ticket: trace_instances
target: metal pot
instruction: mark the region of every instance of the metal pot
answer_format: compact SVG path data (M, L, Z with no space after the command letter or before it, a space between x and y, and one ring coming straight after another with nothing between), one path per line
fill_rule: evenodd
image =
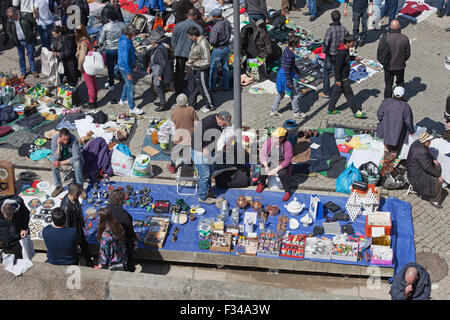
M270 216L276 216L279 212L279 208L276 206L274 205L270 205L266 207L267 212L268 211Z
M238 207L242 209L244 209L247 205L247 199L246 201L245 196L241 195L242 196L239 196L236 202Z

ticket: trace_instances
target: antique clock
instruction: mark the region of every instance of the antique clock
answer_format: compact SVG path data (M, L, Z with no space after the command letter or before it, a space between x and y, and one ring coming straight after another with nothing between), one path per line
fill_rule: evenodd
M12 163L5 161L0 161L0 195L2 196L15 194L15 179L14 166Z

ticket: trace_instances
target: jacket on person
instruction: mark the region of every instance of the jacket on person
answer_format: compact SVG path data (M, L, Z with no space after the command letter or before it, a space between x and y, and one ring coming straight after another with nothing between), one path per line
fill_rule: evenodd
M408 152L406 165L407 169L407 177L409 182L419 194L427 197L431 197L435 196L436 184L436 179L440 177L440 170L434 163L432 155L428 148L425 147L420 141L416 140L410 147Z
M133 225L133 219L132 217L123 207L114 205L109 205L109 209L111 210L112 214L121 224L125 232L125 238L127 242L134 242L137 238Z
M386 41L390 47L390 54L391 58L389 64L389 71L396 71L404 69L406 66L406 62L409 58L411 53L409 38L405 35L401 34L401 32L398 28L398 30L390 30L390 32L386 34ZM378 51L382 51L384 44L381 38L378 47Z
M191 0L181 0L176 3L175 14L175 23L177 24L187 19L187 14L189 11L190 10L194 8L194 7Z
M431 290L431 283L429 273L420 265L414 262L410 262L403 266L403 267L395 276L389 293L391 294L392 300L427 300L430 298ZM405 279L405 274L408 268L415 267L418 272L418 278L413 285L413 291L407 299L403 294L407 286Z
M100 46L104 46L106 50L118 50L119 37L120 38L125 27L124 22L115 20L117 21L112 21L108 22L104 25L100 34L99 41Z
M332 22L330 26L326 31L323 42L323 46L322 53L335 56L337 53L337 49L339 45L343 42L344 38L348 33L348 30L343 26L342 26L340 22Z
M408 143L408 137L407 133L412 134L415 132L414 127L412 110L408 103L404 101L391 98L387 98L382 102L377 112L377 117L380 122L377 126L377 137L383 140L384 144L392 146L398 146L401 144Z
M189 54L188 60L186 64L190 66L194 70L205 70L209 68L211 59L210 58L210 45L208 41L204 36L200 36L197 41L192 44L191 50Z
M21 13L19 13L19 17L18 18L25 37L25 42L28 44L34 41L34 36L33 31L34 25L35 23L30 19L29 15L25 15ZM6 26L6 32L12 41L15 46L19 46L20 42L17 35L15 23L13 19L8 18Z
M66 228L76 228L79 235L84 237L84 225L83 212L80 204L77 199L73 204L68 197L67 193L62 200L60 206L61 209L65 212L66 216L66 220L64 226Z
M223 18L222 19L222 20L217 21L212 28L210 33L209 40L211 46L216 47L220 47L228 45L231 37L232 32L232 28L231 24L227 19Z
M168 59L168 50L163 44L159 44L152 52L150 59L150 65L154 79L153 77L153 82L160 81L154 78L161 77L163 82L165 84L169 83L171 79L171 72L170 65Z
M132 42L128 37L123 34L122 34L120 38L119 37L118 50L118 66L126 71L127 74L132 74L135 64L135 49Z
M0 243L3 248L10 248L17 244L21 238L20 234L21 230L29 230L29 225L30 213L28 209L25 205L23 200L20 196L14 195L8 196L0 196L0 209L6 200L16 207L15 211L11 220L6 220L0 211Z
M283 159L279 165L281 165L283 169L284 168L289 167L289 170L292 170L293 164L292 166L291 162L293 155L293 151L291 143L287 140L286 141L282 143L279 147L281 151ZM272 142L272 138L268 138L264 143L260 150L259 155L261 163L268 161L272 158L271 152L275 150L273 147ZM280 159L277 159L273 158L273 159L278 160Z
M349 78L350 68L350 61L353 60L349 53L349 49L345 47L343 43L341 43L338 48L336 56L335 69L335 80L337 81L341 81Z
M269 16L268 13L266 0L245 0L245 6L246 10L249 15L254 14L259 14L264 15L267 20Z
M72 164L77 161L79 160L83 161L83 159L77 138L72 134L70 134L70 138L67 147L70 151L72 155L70 159L70 164ZM51 145L52 155L52 160L55 161L60 160L61 152L61 148L59 151L58 148L58 139L59 135L55 135L52 139Z
M200 32L203 36L203 30L200 25L198 25L194 20L188 19L176 24L171 39L171 45L174 50L174 55L177 57L181 57L188 58L193 42L189 37L187 33L189 29L194 25Z
M143 8L144 6L148 9L156 9L162 12L164 12L166 9L165 5L163 0L139 0L138 8L139 10Z
M88 24L90 12L90 8L88 2L87 4L87 0L71 0L72 5L75 5L79 7L80 9L80 22L85 26L89 25Z
M73 36L65 35L67 34L63 34L58 38L54 38L53 42L50 47L51 51L58 52L60 60L63 62L64 69L64 73L74 75L70 78L74 79L78 78L77 62L76 55L76 49L75 40Z
M83 37L77 44L76 57L77 59L78 69L81 73L84 69L83 68L83 64L87 55L90 50L92 50L92 45L87 38Z
M114 7L109 1L102 10L101 13L101 21L102 25L104 25L108 23L108 12L111 11L115 11L117 14L117 19L116 21L124 22L124 20L120 6Z
M243 27L241 31L241 47L243 51L248 57L253 58L260 57L266 59L273 54L272 42L269 33L253 24L250 24ZM252 43L252 42L254 43L254 48Z
M89 179L94 180L98 179L101 173L106 174L110 176L114 173L111 164L112 150L109 150L108 145L103 137L98 137L91 140L83 147L82 154L84 162L83 166L88 175Z

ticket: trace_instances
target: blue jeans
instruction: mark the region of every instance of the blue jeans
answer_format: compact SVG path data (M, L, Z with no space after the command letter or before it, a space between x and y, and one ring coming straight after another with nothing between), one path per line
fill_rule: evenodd
M315 17L317 13L317 5L316 0L307 0L307 2L308 10L311 15L311 16Z
M221 65L222 67L222 86L224 90L229 90L229 68L228 64L230 55L230 48L227 46L223 46L218 48L213 48L211 55L211 65L209 83L210 89L215 92L216 88L218 66Z
M441 15L444 11L446 16L450 16L450 4L448 1L446 4L446 9L445 11L443 10L445 5L445 0L439 0L437 7L437 10L441 11Z
M330 55L327 54L324 61L323 74L323 93L329 96L330 96L330 77L332 69L334 69L335 62L336 60L336 56Z
M359 34L359 39L365 39L367 35L368 23L367 25L368 19L368 14L367 10L362 12L357 12L353 11L353 34L358 40L358 36ZM359 31L360 21L362 25L361 28L361 33L359 33Z
M135 105L134 98L134 85L133 80L128 80L127 76L127 72L123 69L119 67L119 70L124 80L124 84L121 99L123 101L127 101L130 108L130 109L134 109Z
M42 44L42 46L48 49L50 49L50 45L52 41L52 30L54 26L53 22L52 24L46 25L38 25L38 32L39 32Z
M199 176L199 183L198 198L205 200L207 197L208 192L211 186L211 178L214 171L214 165L213 161L210 157L206 156L201 152L196 151L193 149L191 149L191 156L195 167Z
M81 160L76 160L72 165L74 169L75 173L75 181L82 186L84 181L83 174L83 161ZM54 181L56 187L62 186L61 176L60 173L60 169L58 168L53 168L52 166L52 173Z
M114 86L114 79L117 75L118 50L111 50L107 49L105 52L106 56L106 61L108 72L108 82L110 86Z
M264 20L267 18L262 14L250 14L248 15L250 22L255 22L261 19Z
M20 41L19 45L17 47L19 58L19 63L21 74L26 74L25 48L26 49L31 73L35 72L35 66L34 57L35 53L34 42L32 42L28 44L27 45L25 41Z
M382 8L381 9L380 19L384 17L388 12L389 14L389 25L391 21L395 19L396 15L398 0L386 0Z

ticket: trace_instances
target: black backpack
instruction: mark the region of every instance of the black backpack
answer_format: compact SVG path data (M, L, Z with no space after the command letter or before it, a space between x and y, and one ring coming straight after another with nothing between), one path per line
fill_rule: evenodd
M377 51L377 60L382 64L385 71L389 71L390 69L391 52L390 51L391 49L389 44L387 41L387 34L385 34L381 37L380 42L380 44Z

